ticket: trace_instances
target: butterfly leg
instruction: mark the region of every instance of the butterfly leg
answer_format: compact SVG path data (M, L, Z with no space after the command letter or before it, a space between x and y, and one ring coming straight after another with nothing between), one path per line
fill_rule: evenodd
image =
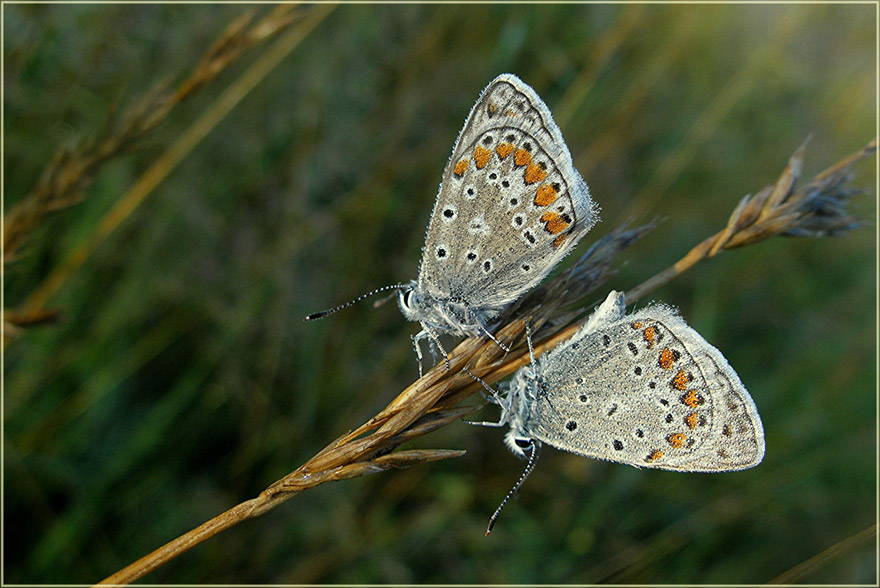
M436 365L438 358L438 352L436 344L435 345L432 339L430 346L429 344L429 349L431 353L432 361L432 365Z
M536 371L536 363L532 341L531 337L531 333L530 324L528 318L525 321L525 327L526 335L530 358L531 365L534 371Z
M497 391L480 378L472 373L466 367L462 370L469 375L475 380L482 384L485 390L493 396L489 397L483 391L483 397L488 401L503 407L502 414L498 422L484 421L462 421L467 424L479 426L494 427L500 427L507 424L507 416L509 412L506 408L506 404L505 399L501 397Z
M502 427L508 424L508 421L506 417L507 413L508 412L504 411L498 422L488 421L469 421L465 420L461 421L468 425L489 427L496 428Z
M464 305L468 309L468 313L472 318L472 319L479 329L490 339L497 344L500 348L506 352L510 352L510 347L502 343L490 332L479 314L472 311L465 301Z
M478 321L477 323L479 327L487 337L497 344L500 348L506 352L510 352L510 347L500 342L482 323L483 322Z
M437 335L429 326L424 323L421 323L423 329L423 333L426 333L430 337L432 342L444 357L445 366L447 371L451 371L451 367L448 355L441 343ZM422 335L423 338L426 335ZM432 352L433 354L433 347Z
M501 427L507 425L507 420L501 420L497 422L487 421L463 421L465 424L477 426L491 427L496 428Z
M419 374L419 378L423 377L422 358L423 358L422 353L419 342L421 338L423 338L424 331L420 332L411 336L412 343L417 356Z
M461 369L472 378L483 386L484 390L489 392L492 396L488 398L483 392L483 397L487 400L495 404L502 405L502 406L506 404L504 400L497 391L480 378L472 373L466 368Z

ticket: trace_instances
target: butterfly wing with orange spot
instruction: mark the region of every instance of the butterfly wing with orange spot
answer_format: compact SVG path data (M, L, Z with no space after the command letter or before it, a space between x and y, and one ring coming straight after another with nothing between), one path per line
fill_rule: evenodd
M692 472L713 472L742 470L758 464L763 458L765 446L763 428L753 400L722 354L666 305L652 305L631 315L594 323L539 359L543 393L532 404L527 426L532 436L557 448L582 455L643 467Z
M498 77L485 89L467 119L444 172L441 186L428 228L419 275L419 289L437 299L463 300L473 309L490 317L539 283L597 221L598 211L583 180L573 166L570 153L546 105L530 87L513 75L506 74Z

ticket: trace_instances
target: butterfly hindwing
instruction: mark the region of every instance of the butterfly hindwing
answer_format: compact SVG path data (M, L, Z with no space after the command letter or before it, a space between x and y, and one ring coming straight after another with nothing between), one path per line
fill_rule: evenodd
M593 330L585 329L540 359L541 387L530 410L527 427L534 437L553 446L582 455L640 466L681 471L717 472L744 469L760 463L764 452L763 429L754 402L722 354L685 323L671 308L663 305L654 305Z

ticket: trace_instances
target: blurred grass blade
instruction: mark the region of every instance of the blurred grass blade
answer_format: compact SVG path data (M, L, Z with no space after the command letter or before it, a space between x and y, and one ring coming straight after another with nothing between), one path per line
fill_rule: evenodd
M72 251L67 256L33 292L24 305L25 310L31 312L44 306L48 300L90 256L94 251L143 201L156 186L164 180L204 137L263 79L314 29L335 6L328 4L316 5L312 12L295 27L280 38L268 49L209 107L202 114L140 178L103 218L87 241Z
M877 525L875 524L835 544L818 554L790 569L767 583L768 584L784 584L789 585L803 582L807 578L826 566L867 544L872 540L876 541Z

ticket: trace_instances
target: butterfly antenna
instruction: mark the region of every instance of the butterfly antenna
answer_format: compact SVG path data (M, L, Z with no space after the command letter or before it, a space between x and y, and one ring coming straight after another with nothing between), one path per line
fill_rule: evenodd
M393 289L402 289L409 286L406 284L395 284L378 288L372 291L362 295L346 303L332 308L308 315L303 319L306 321L316 320L349 307L366 298L381 292Z
M540 447L533 438L530 442L531 451L525 470L514 486L508 493L491 517L486 532L487 537L493 529L502 510L506 504L513 495L522 485L533 469L536 463Z

